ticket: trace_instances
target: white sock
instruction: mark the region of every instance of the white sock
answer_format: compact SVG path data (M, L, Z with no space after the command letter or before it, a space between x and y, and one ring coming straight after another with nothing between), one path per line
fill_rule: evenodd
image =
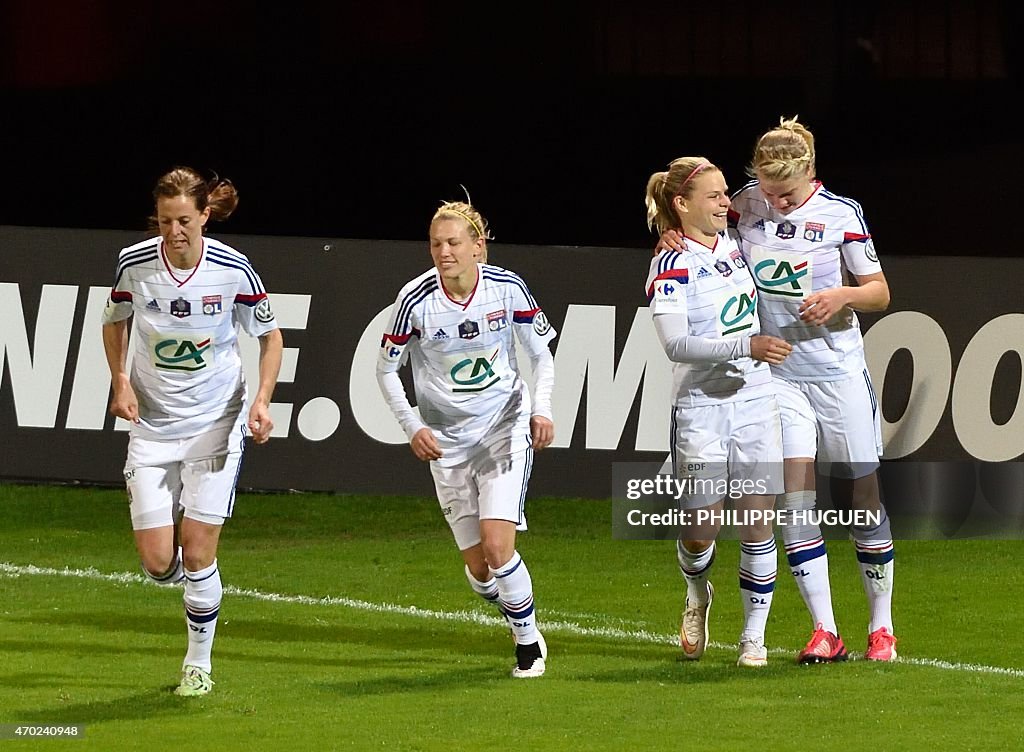
M894 575L894 548L892 539L877 540L855 540L856 555L861 568L862 580L867 598L870 612L869 634L884 626L892 635L893 629L891 609Z
M818 537L810 540L789 540L790 528L783 528L782 532L785 550L790 570L815 626L819 624L826 631L838 635L831 598L827 550L819 531Z
M739 573L739 584L745 619L741 639L764 639L765 628L773 597L777 572L777 547L773 537L765 541L754 543L741 542Z
M677 538L677 558L679 567L687 586L687 601L697 605L702 605L708 601L708 574L715 556L716 545L714 541L705 551L698 553L692 552L685 548L682 541Z
M211 655L223 589L217 562L215 559L211 566L195 572L185 569L185 587L184 600L186 619L188 630L188 650L182 666L194 665L211 672Z
M499 595L499 603L508 620L517 644L529 645L539 640L535 619L532 580L526 565L516 550L509 561L497 570L490 568L490 572L495 579Z
M470 585L474 592L487 602L495 606L504 618L505 614L499 601L499 593L496 578L492 576L486 582L482 582L476 579L471 572L467 565L465 568L465 574Z

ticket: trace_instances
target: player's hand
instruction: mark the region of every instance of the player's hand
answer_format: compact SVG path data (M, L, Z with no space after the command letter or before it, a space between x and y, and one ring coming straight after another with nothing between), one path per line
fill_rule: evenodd
M531 417L530 424L531 429L532 445L535 450L541 450L550 445L554 438L554 426L551 420L542 416L536 415Z
M774 365L780 365L792 351L792 346L787 342L779 338L767 335L756 335L751 338L751 358Z
M410 446L416 457L422 461L430 461L440 459L442 455L439 445L431 429L425 427L416 432L410 442Z
M657 255L660 251L667 250L684 251L685 248L683 235L677 229L669 229L662 233L656 246L653 255Z
M812 325L822 325L827 322L847 304L847 288L839 287L820 291L807 296L799 309L799 314L802 321Z
M261 444L266 443L269 439L274 426L273 422L271 418L268 406L262 402L255 402L252 406L249 414L248 427L256 444Z
M139 423L139 418L138 401L134 390L126 378L123 382L115 386L109 409L109 412L115 416L119 417L134 423Z

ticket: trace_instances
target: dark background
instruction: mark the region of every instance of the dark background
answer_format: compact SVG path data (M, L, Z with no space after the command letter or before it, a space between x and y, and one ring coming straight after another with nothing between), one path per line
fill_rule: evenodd
M217 172L237 183L243 202L223 233L419 240L438 201L460 197L465 184L501 243L648 247L642 195L648 175L679 155L702 154L722 165L731 187L738 187L755 138L783 115L799 114L818 137L818 174L830 189L861 201L881 254L1017 255L1013 233L991 234L1024 161L1024 141L1015 111L1021 94L1020 9L1004 0L859 2L589 3L570 6L453 2L342 3L322 8L293 3L192 2L150 3L98 0L87 3L8 0L0 6L0 133L5 179L0 182L0 224L129 229L144 227L154 179L178 162Z

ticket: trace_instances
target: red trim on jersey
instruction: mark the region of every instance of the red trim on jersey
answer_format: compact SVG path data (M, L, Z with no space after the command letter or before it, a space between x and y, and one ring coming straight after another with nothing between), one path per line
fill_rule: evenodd
M234 301L237 303L241 303L252 307L267 297L267 293L259 293L254 295L246 294L236 294Z
M442 290L449 301L465 310L468 308L472 301L479 286L481 277L479 266L477 266L477 278L473 288L468 298L464 301L459 301L452 298L444 284L438 271L438 279Z
M161 239L160 248L160 254L166 269L171 277L177 283L177 287L181 288L196 274L205 255L206 245L205 238L202 242L201 253L196 265L185 279L181 280L175 273L174 267L169 263L164 247L165 243Z
M112 290L110 296L110 300L115 303L131 302L133 298L131 292L125 291L120 291Z
M815 187L809 195L807 199L798 206L793 209L789 213L803 207L822 187L822 183L818 179L813 181Z
M536 315L541 309L538 307L533 309L517 311L513 311L513 322L523 324L532 322Z
M688 269L671 269L656 276L647 289L648 303L652 299L656 284L660 280L673 280L681 284L688 284L689 278Z
M738 222L741 216L739 212L731 208L727 210L727 219L731 220L734 222Z
M717 246L720 236L716 234L715 238L714 245L710 246L697 239L691 237L683 233L684 239L689 240L698 244L713 251L717 248Z
M381 347L383 347L389 342L401 346L407 344L412 335L413 334L399 335L385 333L382 338Z
M673 279L683 284L688 284L689 276L688 268L684 269L675 268L666 271L656 276L654 281L666 279Z
M862 242L867 240L871 238L870 234L855 233L846 232L844 235L844 243L855 242Z

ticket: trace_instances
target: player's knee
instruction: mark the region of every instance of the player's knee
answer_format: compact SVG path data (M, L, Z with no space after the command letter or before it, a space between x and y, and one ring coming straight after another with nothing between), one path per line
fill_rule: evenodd
M141 553L141 565L144 573L151 580L159 584L169 584L180 582L184 576L181 559L176 549L169 551L147 551Z
M482 544L483 553L488 567L492 570L498 570L511 560L515 552L514 544L503 540L485 540Z
M677 542L677 547L681 545L689 554L700 554L709 549L714 542L713 540L688 540L690 539Z
M185 549L183 553L184 567L190 572L197 572L205 569L212 565L216 558L216 553L203 550Z

